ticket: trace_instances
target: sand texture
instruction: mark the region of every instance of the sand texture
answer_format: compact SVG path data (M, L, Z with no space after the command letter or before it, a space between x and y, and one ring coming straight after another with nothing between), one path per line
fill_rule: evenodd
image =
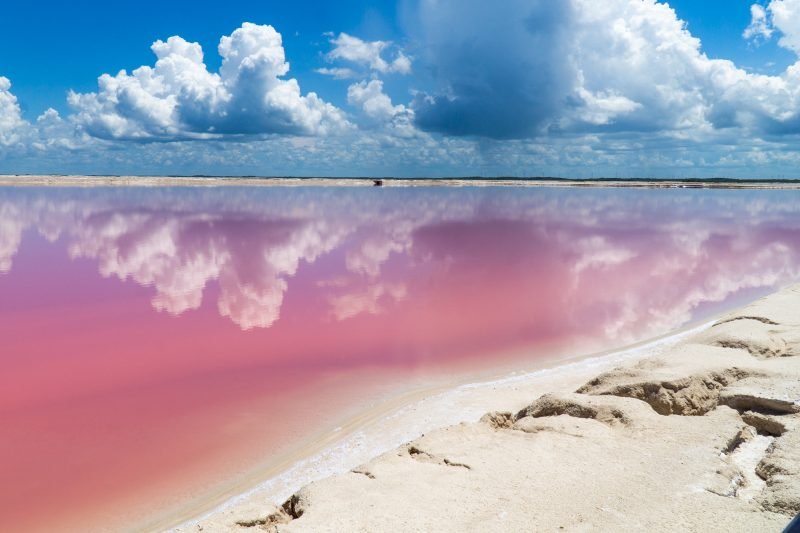
M566 388L562 382L502 411L488 413L479 421L436 430L349 471L305 486L281 506L250 500L181 529L187 531L357 532L434 531L780 531L800 509L800 286L792 286L721 318L711 327L652 357L632 361L589 379L577 388Z

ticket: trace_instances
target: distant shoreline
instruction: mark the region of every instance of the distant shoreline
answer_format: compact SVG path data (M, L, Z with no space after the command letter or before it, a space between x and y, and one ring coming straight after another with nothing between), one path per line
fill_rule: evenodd
M696 178L663 180L638 178L622 179L611 178L579 179L544 177L531 178L491 177L396 178L390 177L267 177L245 176L92 176L70 175L1 175L0 186L55 186L82 187L105 186L157 186L189 186L206 187L229 186L339 186L362 187L379 185L389 187L458 187L463 186L478 187L482 186L503 187L600 188L641 188L696 189L776 189L787 190L800 189L800 180L782 179L762 179L744 180L725 178L696 179Z

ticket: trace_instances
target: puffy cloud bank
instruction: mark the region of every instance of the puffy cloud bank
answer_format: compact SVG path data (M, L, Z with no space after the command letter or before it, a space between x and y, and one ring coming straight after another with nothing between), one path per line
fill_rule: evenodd
M413 124L414 114L412 110L403 105L394 105L390 97L384 93L382 80L372 80L355 83L349 86L347 92L347 100L350 105L359 110L362 128L378 128L392 136L410 138L419 135Z
M69 102L75 112L74 120L94 136L106 139L140 139L212 138L225 134L324 134L343 130L349 125L342 112L313 93L303 95L296 80L282 78L289 72L280 34L271 26L245 23L229 36L223 36L217 48L223 62L218 72L210 72L204 62L203 52L199 44L189 42L177 36L155 42L151 48L158 59L153 67L141 66L129 74L123 70L115 75L104 74L98 79L99 92L86 94L70 93Z
M11 84L10 79L0 76L0 146L9 146L18 142L25 124L22 119L20 107L17 98L11 91Z
M800 62L779 76L751 75L728 60L709 59L702 51L701 44L669 5L652 0L577 0L555 3L538 0L514 0L491 6L479 0L419 0L419 37L428 44L426 61L436 74L439 91L419 94L413 103L419 128L451 135L471 135L498 138L521 138L580 132L663 132L700 139L717 130L742 128L755 135L800 132ZM774 0L765 7L753 6L753 22L744 35L770 37L777 29L781 45L794 51L800 50L800 0Z
M342 81L339 108L312 92L303 93L296 79L291 78L281 36L273 27L246 23L219 41L221 65L217 72L209 71L200 45L176 36L153 43L154 65L100 76L97 92L69 94L70 115L62 117L50 109L35 122L25 122L8 80L0 77L0 163L16 154L16 164L24 169L51 157L51 172L104 172L292 174L563 174L588 178L588 170L624 169L628 175L641 175L641 169L703 169L703 175L754 176L753 168L782 169L796 175L800 156L795 146L800 129L800 60L777 75L755 74L728 60L708 58L699 40L668 4L654 0L563 0L509 0L492 6L481 0L409 0L408 32L401 47L387 40L368 41L346 33L328 34L328 49L321 51L317 71ZM761 42L771 39L794 54L800 54L800 0L773 0L751 6L751 25L741 29L743 38ZM336 81L326 83L334 95ZM663 171L645 174L659 177Z

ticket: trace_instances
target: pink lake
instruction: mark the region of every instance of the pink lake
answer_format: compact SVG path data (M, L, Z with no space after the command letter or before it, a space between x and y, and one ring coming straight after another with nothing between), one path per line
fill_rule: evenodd
M156 527L187 508L211 502L242 484L254 469L286 455L300 443L388 393L502 368L531 366L538 360L603 350L660 335L800 278L800 193L792 191L662 190L509 188L360 188L308 187L118 188L0 188L0 531L82 531Z

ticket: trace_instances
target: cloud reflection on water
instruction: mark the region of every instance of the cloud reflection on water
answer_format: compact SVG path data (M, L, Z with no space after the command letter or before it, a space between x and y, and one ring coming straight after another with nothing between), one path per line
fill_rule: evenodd
M60 191L56 197L45 188L0 193L0 273L8 273L27 230L35 230L52 241L62 239L71 257L94 260L101 275L153 287L152 307L176 316L201 306L212 282L217 284L217 311L243 329L268 328L276 324L299 271L304 268L313 279L303 290L317 292L328 309L307 315L342 321L367 316L392 320L395 314L443 315L441 329L470 327L508 334L527 331L556 336L578 335L625 342L662 332L687 322L701 306L720 301L743 290L769 287L799 278L800 206L793 192L593 191L519 189L338 190L322 189L234 189L210 193L185 189Z

